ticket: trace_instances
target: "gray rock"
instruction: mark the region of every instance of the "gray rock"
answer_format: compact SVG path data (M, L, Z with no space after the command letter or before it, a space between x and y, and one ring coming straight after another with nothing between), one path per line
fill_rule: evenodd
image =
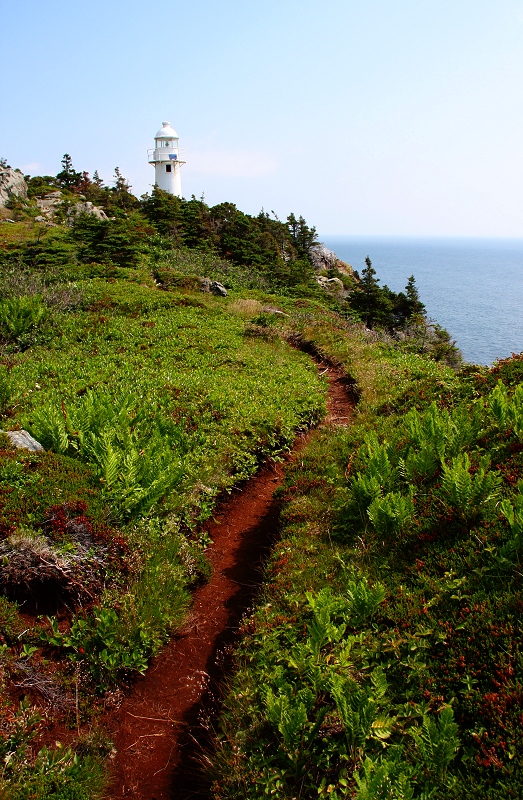
M27 449L33 452L43 452L44 450L43 446L37 441L25 430L21 430L17 431L6 431L4 432L14 447L21 449Z
M5 207L7 202L14 196L25 198L27 197L27 185L22 173L9 167L0 169L0 207Z
M204 278L200 278L200 288L202 292L208 293L211 291L211 287L212 281L208 278L202 277Z
M336 268L341 272L348 275L352 275L353 271L352 267L339 259L335 253L327 248L324 244L319 243L310 248L310 257L315 270L320 271Z
M327 281L328 285L334 288L336 288L343 289L343 282L338 278L329 278Z
M212 281L210 288L210 292L218 296L227 297L228 293L226 289L222 284L217 281Z
M62 201L62 194L58 189L57 191L51 192L36 200L36 204L46 219L50 218L58 208Z
M46 222L47 220L47 218L41 215L39 215L35 217L35 222Z
M79 202L69 208L67 212L68 222L70 225L74 224L74 219L82 214L86 214L90 216L93 216L100 220L107 220L108 218L104 210L96 206L91 201L87 201L83 202Z

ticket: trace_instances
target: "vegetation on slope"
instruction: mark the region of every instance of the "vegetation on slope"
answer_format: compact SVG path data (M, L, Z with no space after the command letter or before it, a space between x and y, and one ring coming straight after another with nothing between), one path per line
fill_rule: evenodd
M358 800L408 798L519 798L523 781L519 753L522 731L521 590L522 518L521 359L515 358L487 370L468 369L461 375L417 357L379 346L367 347L357 335L329 328L324 319L304 333L354 375L362 376L360 404L352 426L346 429L321 429L289 475L283 493L283 535L269 563L266 588L254 614L246 621L217 736L217 753L209 769L215 798L275 796L280 798L349 797Z
M426 322L413 280L399 296L379 287L369 260L360 285L340 273L350 293L347 301L328 294L315 283L310 250L316 240L315 231L292 213L284 223L263 213L251 218L227 203L210 209L202 200L179 200L159 191L138 201L118 171L113 188L74 170L65 156L61 174L30 179L28 202L13 200L9 213L18 221L2 225L0 261L0 411L3 429L25 428L46 446L44 454L17 450L0 434L0 647L2 791L16 797L94 797L104 782L100 763L111 748L96 724L101 709L117 701L134 674L145 671L148 662L184 617L191 586L207 576L206 539L199 526L212 512L217 496L251 475L264 460L288 450L297 430L315 424L323 417L325 385L307 356L288 346L287 340L313 341L316 349L343 363L358 382L368 427L378 414L407 409L423 386L428 398L441 380L443 393L457 380L452 372L419 355L428 352L437 361L456 360L452 343ZM36 222L36 199L56 189L62 192L52 225ZM112 219L67 214L82 197L101 205ZM202 276L222 281L230 291L227 300L200 292ZM318 481L337 484L335 465ZM273 686L273 720L283 702ZM58 736L73 742L71 748L50 746ZM394 376L395 396L381 392ZM295 779L301 780L298 760L293 766ZM45 734L52 722L57 735ZM38 708L46 707L45 724Z

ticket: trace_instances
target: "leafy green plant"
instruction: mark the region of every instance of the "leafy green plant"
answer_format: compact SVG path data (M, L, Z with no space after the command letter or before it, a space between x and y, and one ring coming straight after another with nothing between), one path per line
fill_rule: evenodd
M414 506L412 494L405 495L395 492L390 492L381 497L377 495L367 509L367 514L377 533L381 535L387 536L393 533L399 533L405 530L407 526L411 524L414 518Z
M297 690L289 684L285 683L279 687L277 695L270 688L267 692L265 698L267 719L281 735L282 747L292 767L295 776L299 775L304 754L310 745L314 742L323 721L327 709L320 710L314 721L309 720L309 715L314 707L315 697L313 692L307 687Z
M497 384L488 397L489 407L494 419L501 429L512 429L519 440L523 440L523 385L517 385L511 396L507 387L499 380Z
M450 465L443 463L443 470L440 495L442 500L458 512L462 519L469 520L481 515L483 511L482 506L491 502L499 496L502 482L500 475L488 469L490 462L489 456L483 457L475 474L471 474L471 463L468 453L463 453L452 459Z
M519 492L516 496L513 504L507 499L502 500L500 504L500 511L507 521L509 526L510 534L510 538L506 544L499 548L498 552L502 559L506 559L512 562L520 563L520 555L523 550L523 482L520 482L518 486Z
M178 483L184 471L179 451L186 446L182 430L178 425L149 419L142 413L133 410L134 400L127 392L116 399L89 391L77 406L60 412L52 402L34 412L31 427L34 436L47 447L51 446L58 452L77 453L80 458L94 467L116 514L125 516L145 512Z
M71 660L83 663L89 671L98 687L104 689L114 685L121 674L126 671L135 671L143 674L147 667L147 660L151 652L151 641L143 626L131 633L114 609L101 607L92 617L77 617L67 634L60 633L56 619L48 618L52 632L45 638L51 645L68 649Z
M462 449L470 447L480 434L482 426L482 403L478 401L473 407L459 406L451 411L438 408L434 401L423 413L414 408L405 417L405 427L409 435L409 451L403 468L409 478L427 475L434 472L447 458L458 455Z
M375 668L370 675L371 686L360 686L353 678L335 673L331 674L329 687L344 728L348 755L354 766L360 761L367 739L374 739L384 742L390 737L395 720L386 713L380 713L386 704L387 682L383 669Z
M455 757L460 745L458 734L458 727L454 719L454 714L451 706L444 706L440 711L436 720L432 715L424 714L422 727L412 727L409 732L415 743L418 755L426 771L435 784L441 786L448 785L447 778L448 767Z
M8 341L17 342L23 342L27 335L40 325L47 316L47 309L43 304L40 296L26 296L14 297L0 301L0 337Z
M390 463L389 448L387 443L380 444L374 433L370 433L366 437L363 449L365 464L365 471L358 474L351 484L352 496L362 518L364 520L367 510L373 501L393 486L397 475L397 469Z
M397 756L381 757L374 759L368 756L354 775L357 788L354 796L355 800L413 800L420 795L415 795L410 776L412 770L401 758ZM431 796L424 794L424 800Z
M348 581L346 591L349 601L349 607L351 619L355 624L368 624L374 616L378 608L384 601L386 597L386 589L384 585L377 581L370 583L367 577L363 575Z

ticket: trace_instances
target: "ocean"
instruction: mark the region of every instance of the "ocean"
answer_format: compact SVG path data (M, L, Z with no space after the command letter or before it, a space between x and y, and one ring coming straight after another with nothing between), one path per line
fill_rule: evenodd
M428 317L435 320L449 332L459 348L466 362L490 365L496 360L523 351L523 239L465 238L427 238L320 236L320 240L342 260L350 264L361 273L368 254L382 286L387 285L395 292L404 290L410 275L414 274L421 301L425 304Z

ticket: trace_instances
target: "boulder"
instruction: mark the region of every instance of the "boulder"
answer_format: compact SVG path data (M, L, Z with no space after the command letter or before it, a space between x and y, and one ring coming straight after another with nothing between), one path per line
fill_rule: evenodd
M213 281L210 286L210 292L218 296L227 297L228 293L226 289L222 284L217 281Z
M62 195L61 191L57 190L44 195L36 200L36 204L40 211L42 212L40 216L44 216L46 219L50 219L62 201Z
M203 277L201 278L200 279L200 287L201 291L205 293L209 293L211 290L212 281L209 278Z
M108 218L104 210L96 206L91 201L87 201L83 202L79 202L71 206L67 211L68 223L70 225L74 224L75 218L82 214L86 214L90 216L93 216L100 220L107 220Z
M0 207L5 207L7 202L14 196L25 198L27 197L27 184L21 172L8 167L0 169Z
M44 450L43 446L37 441L26 431L22 429L23 430L11 431L2 431L9 439L12 445L16 448L23 449L27 449L33 452L43 452Z

